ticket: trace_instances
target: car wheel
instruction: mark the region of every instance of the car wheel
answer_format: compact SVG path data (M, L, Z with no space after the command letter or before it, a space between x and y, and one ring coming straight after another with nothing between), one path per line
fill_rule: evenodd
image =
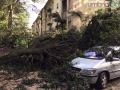
M108 81L108 77L106 73L104 72L102 72L99 77L98 80L98 86L103 89L104 88L108 87L107 86Z

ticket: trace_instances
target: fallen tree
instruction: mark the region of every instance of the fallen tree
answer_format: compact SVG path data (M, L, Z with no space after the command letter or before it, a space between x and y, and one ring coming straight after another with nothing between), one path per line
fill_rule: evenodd
M80 53L78 51L78 44L80 37L80 33L77 31L68 31L70 32L61 35L61 34L55 36L54 38L52 37L49 38L49 37L36 38L33 42L29 47L30 48L24 49L9 49L5 48L0 51L6 52L4 54L4 56L0 57L0 61L2 59L7 59L14 58L16 59L9 60L13 67L14 64L10 61L14 60L18 64L19 62L17 61L19 56L27 56L27 59L20 59L21 62L23 60L24 63L23 62L20 66L23 70L23 66L21 65L25 64L25 67L27 67L27 65L31 65L30 69L34 69L34 67L40 67L38 68L46 71L40 75L39 74L40 78L42 78L43 82L42 84L39 84L44 86L46 84L47 88L60 88L64 87L68 88L65 90L69 90L73 88L78 88L75 90L80 90L84 88L85 88L85 90L88 88L88 85L86 81L82 79L81 80L77 74L72 74L72 76L68 75L68 71L70 66L67 60L73 59L74 55L76 58L76 54L78 57ZM38 61L36 65L33 66L34 62L33 64L34 61L30 64L29 63L25 63L24 60L27 60L31 62L33 60L35 60L35 62L37 58L37 62ZM77 50L78 54L74 52L76 52ZM47 86L48 82L49 84L49 86ZM42 64L37 64L39 63L41 63ZM15 58L16 56L17 58L17 59ZM16 65L15 69L17 67ZM46 75L43 74L45 73ZM71 56L72 54L72 58ZM29 70L28 68L27 70ZM45 76L43 77L41 76ZM29 69L29 66L28 67Z
M42 62L42 61L50 64L47 64L52 66L60 64L64 62L66 57L68 57L71 52L71 54L76 51L78 47L77 46L79 45L77 45L80 38L80 33L78 31L70 30L70 31L66 33L61 35L62 34L59 34L54 37L47 36L45 37L38 37L33 40L27 49L19 49L15 48L17 49L4 48L4 49L0 51L3 52L1 56L0 55L0 59L7 59L23 56L27 56L29 58L32 54L32 58L37 59ZM52 65L53 64L55 65Z
M40 48L33 48L29 49L31 48L25 49L8 49L2 50L4 53L4 55L0 57L0 59L4 59L16 57L24 55L29 55L30 54L34 55L38 55L44 52L44 50L49 49L50 49L61 46L65 46L65 44L60 44L58 45L54 45L48 46L50 45Z

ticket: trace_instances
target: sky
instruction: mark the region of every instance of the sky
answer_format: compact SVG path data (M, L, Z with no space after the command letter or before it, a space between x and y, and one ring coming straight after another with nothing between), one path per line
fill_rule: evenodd
M31 4L36 6L38 10L38 12L33 11L31 8L27 8L28 12L30 14L29 23L28 25L30 29L33 23L36 19L40 11L44 6L46 4L47 0L42 0L45 2L35 3L30 0L28 1L30 2L26 3L30 5Z

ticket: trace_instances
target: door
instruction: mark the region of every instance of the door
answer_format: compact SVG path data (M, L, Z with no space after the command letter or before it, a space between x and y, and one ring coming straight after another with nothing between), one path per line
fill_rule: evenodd
M116 78L117 77L115 73L115 69L116 71L115 66L113 63L114 62L108 61L106 61L104 66L106 70L108 70L110 74L110 79ZM101 66L102 66L102 65L101 64Z
M116 77L120 77L120 58L119 61L112 61L111 64L113 65L114 71L112 72L114 72Z
M115 70L114 71L116 75L116 77L120 77L120 52L116 51L115 51L111 54L113 54L113 58L112 62L111 62Z

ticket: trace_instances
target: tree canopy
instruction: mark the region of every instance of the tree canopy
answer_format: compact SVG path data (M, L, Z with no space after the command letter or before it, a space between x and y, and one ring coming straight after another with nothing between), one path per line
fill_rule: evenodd
M119 25L120 19L120 10L118 7L117 9L109 10L107 11L102 9L97 11L96 10L96 14L92 16L92 18L90 22L89 22L87 27L82 37L82 44L84 44L86 45L82 47L86 48L91 47L95 45L102 45L106 44L111 45L119 45L120 43L119 38L120 40L120 23Z

